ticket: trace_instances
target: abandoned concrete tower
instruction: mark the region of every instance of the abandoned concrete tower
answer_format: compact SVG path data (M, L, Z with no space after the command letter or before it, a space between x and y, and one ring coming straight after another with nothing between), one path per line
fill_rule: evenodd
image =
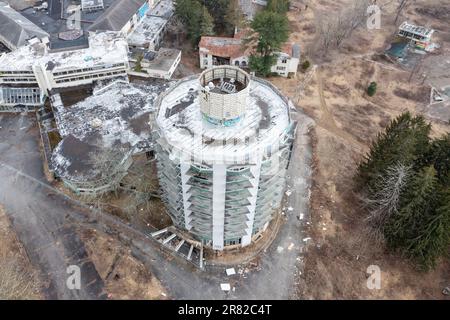
M182 79L160 96L156 104L157 112L152 117L153 135L156 142L158 173L164 201L175 226L189 233L193 238L216 250L232 247L248 245L263 233L279 208L284 191L286 170L288 166L296 124L289 118L290 102L271 84L261 79L252 77L238 67L220 66L205 71L200 75Z

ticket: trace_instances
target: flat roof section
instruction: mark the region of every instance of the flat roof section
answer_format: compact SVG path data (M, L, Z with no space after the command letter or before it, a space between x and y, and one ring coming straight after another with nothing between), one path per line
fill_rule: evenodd
M144 55L144 59L148 60L149 68L154 70L169 71L172 67L181 52L180 50L168 48L162 48L157 52L149 52Z
M145 16L134 30L129 34L127 38L129 45L133 46L142 47L148 47L148 43L155 44L155 40L160 34L163 29L167 24L168 20L164 18L147 14Z
M42 64L47 66L51 63L53 72L63 71L69 69L77 68L75 69L94 67L99 64L109 64L122 63L128 61L128 47L125 40L114 33L101 33L91 35L88 48L61 52L45 53L44 44L39 44L24 46L12 52L0 56L0 70L5 71L16 71L31 70L32 66L36 64Z

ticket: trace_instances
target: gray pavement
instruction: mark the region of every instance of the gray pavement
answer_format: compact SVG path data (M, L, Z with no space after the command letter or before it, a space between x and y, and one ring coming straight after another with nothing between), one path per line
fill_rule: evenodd
M22 242L31 261L40 271L46 287L44 294L49 299L101 299L105 297L103 293L103 283L93 264L89 259L83 244L76 233L73 224L67 217L67 213L72 209L65 199L48 195L49 190L41 184L37 183L32 179L46 181L43 174L37 139L38 133L34 118L30 116L8 116L0 115L0 203L5 207L6 211L19 238ZM65 284L68 276L66 272L69 265L78 265L81 269L81 290L69 290Z

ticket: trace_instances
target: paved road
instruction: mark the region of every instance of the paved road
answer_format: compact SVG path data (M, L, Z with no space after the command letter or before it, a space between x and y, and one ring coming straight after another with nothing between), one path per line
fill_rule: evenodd
M84 245L75 232L73 223L66 216L72 209L65 199L58 197L52 197L47 195L49 191L45 186L34 181L33 178L39 181L45 181L42 170L42 164L38 148L37 131L35 120L30 116L0 116L0 203L4 206L9 217L33 264L41 270L42 277L47 285L45 292L46 297L50 299L100 299L105 297L103 293L103 282L99 276L93 264L88 258ZM66 285L67 275L67 267L75 264L81 268L81 282L82 286L80 290L69 290ZM25 173L31 176L26 178Z
M43 274L47 274L51 284L48 291L48 296L54 298L77 299L94 299L102 296L102 282L86 255L83 244L73 231L72 219L80 219L80 212L73 208L69 200L53 191L46 184L37 147L37 130L31 117L17 116L4 117L0 116L0 136L5 137L0 143L0 201L14 219L13 225L32 259L42 270ZM262 254L258 269L239 275L227 277L224 267L210 268L206 272L202 272L185 263L169 258L158 249L155 243L124 224L116 223L121 233L132 239L131 246L134 254L144 262L168 290L173 299L283 299L294 298L295 276L303 267L301 251L304 245L301 224L308 219L308 207L311 152L306 134L309 120L298 114L300 121L289 174L289 188L292 192L284 206L286 210L286 220L273 244ZM83 263L82 276L83 281L82 289L78 293L66 289L65 282L66 276L65 271L68 264ZM235 289L227 294L220 290L220 283L230 283ZM305 216L303 222L298 219L300 212ZM96 222L92 222L92 227L101 228ZM112 218L102 221L111 225ZM236 270L242 269L239 265Z

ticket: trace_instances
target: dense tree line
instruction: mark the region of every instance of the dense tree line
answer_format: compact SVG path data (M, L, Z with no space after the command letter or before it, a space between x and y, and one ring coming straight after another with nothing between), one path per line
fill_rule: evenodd
M434 266L438 259L449 253L450 245L450 133L434 140L430 136L431 127L422 116L413 116L409 113L404 113L390 123L384 132L380 133L373 143L369 152L359 166L356 184L364 190L364 200L369 210L369 221L375 234L380 235L390 249L397 251L410 258L414 259L421 268L426 270Z
M247 26L238 0L176 0L175 5L175 12L178 18L185 27L186 32L193 45L197 45L201 37L206 35L225 34L229 35L233 34L236 27L241 29ZM286 14L289 8L289 0L269 0L265 10L258 12L250 24L250 35L246 40L245 45L254 47L254 51L250 58L249 65L251 70L256 72L258 75L267 76L271 73L271 68L276 62L276 53L280 50L282 45L288 40L289 31L288 20Z
M268 76L271 72L271 68L276 62L276 52L280 51L282 45L288 40L289 34L289 25L286 13L289 8L289 1L285 0L269 0L266 9L256 14L251 24L251 27L254 33L248 40L248 42L257 42L255 52L250 56L249 65L251 70L262 76Z
M243 19L242 11L240 9L239 0L175 0L175 12L177 16L186 28L187 35L194 45L196 46L202 35L227 34L232 34L235 26L241 26Z

